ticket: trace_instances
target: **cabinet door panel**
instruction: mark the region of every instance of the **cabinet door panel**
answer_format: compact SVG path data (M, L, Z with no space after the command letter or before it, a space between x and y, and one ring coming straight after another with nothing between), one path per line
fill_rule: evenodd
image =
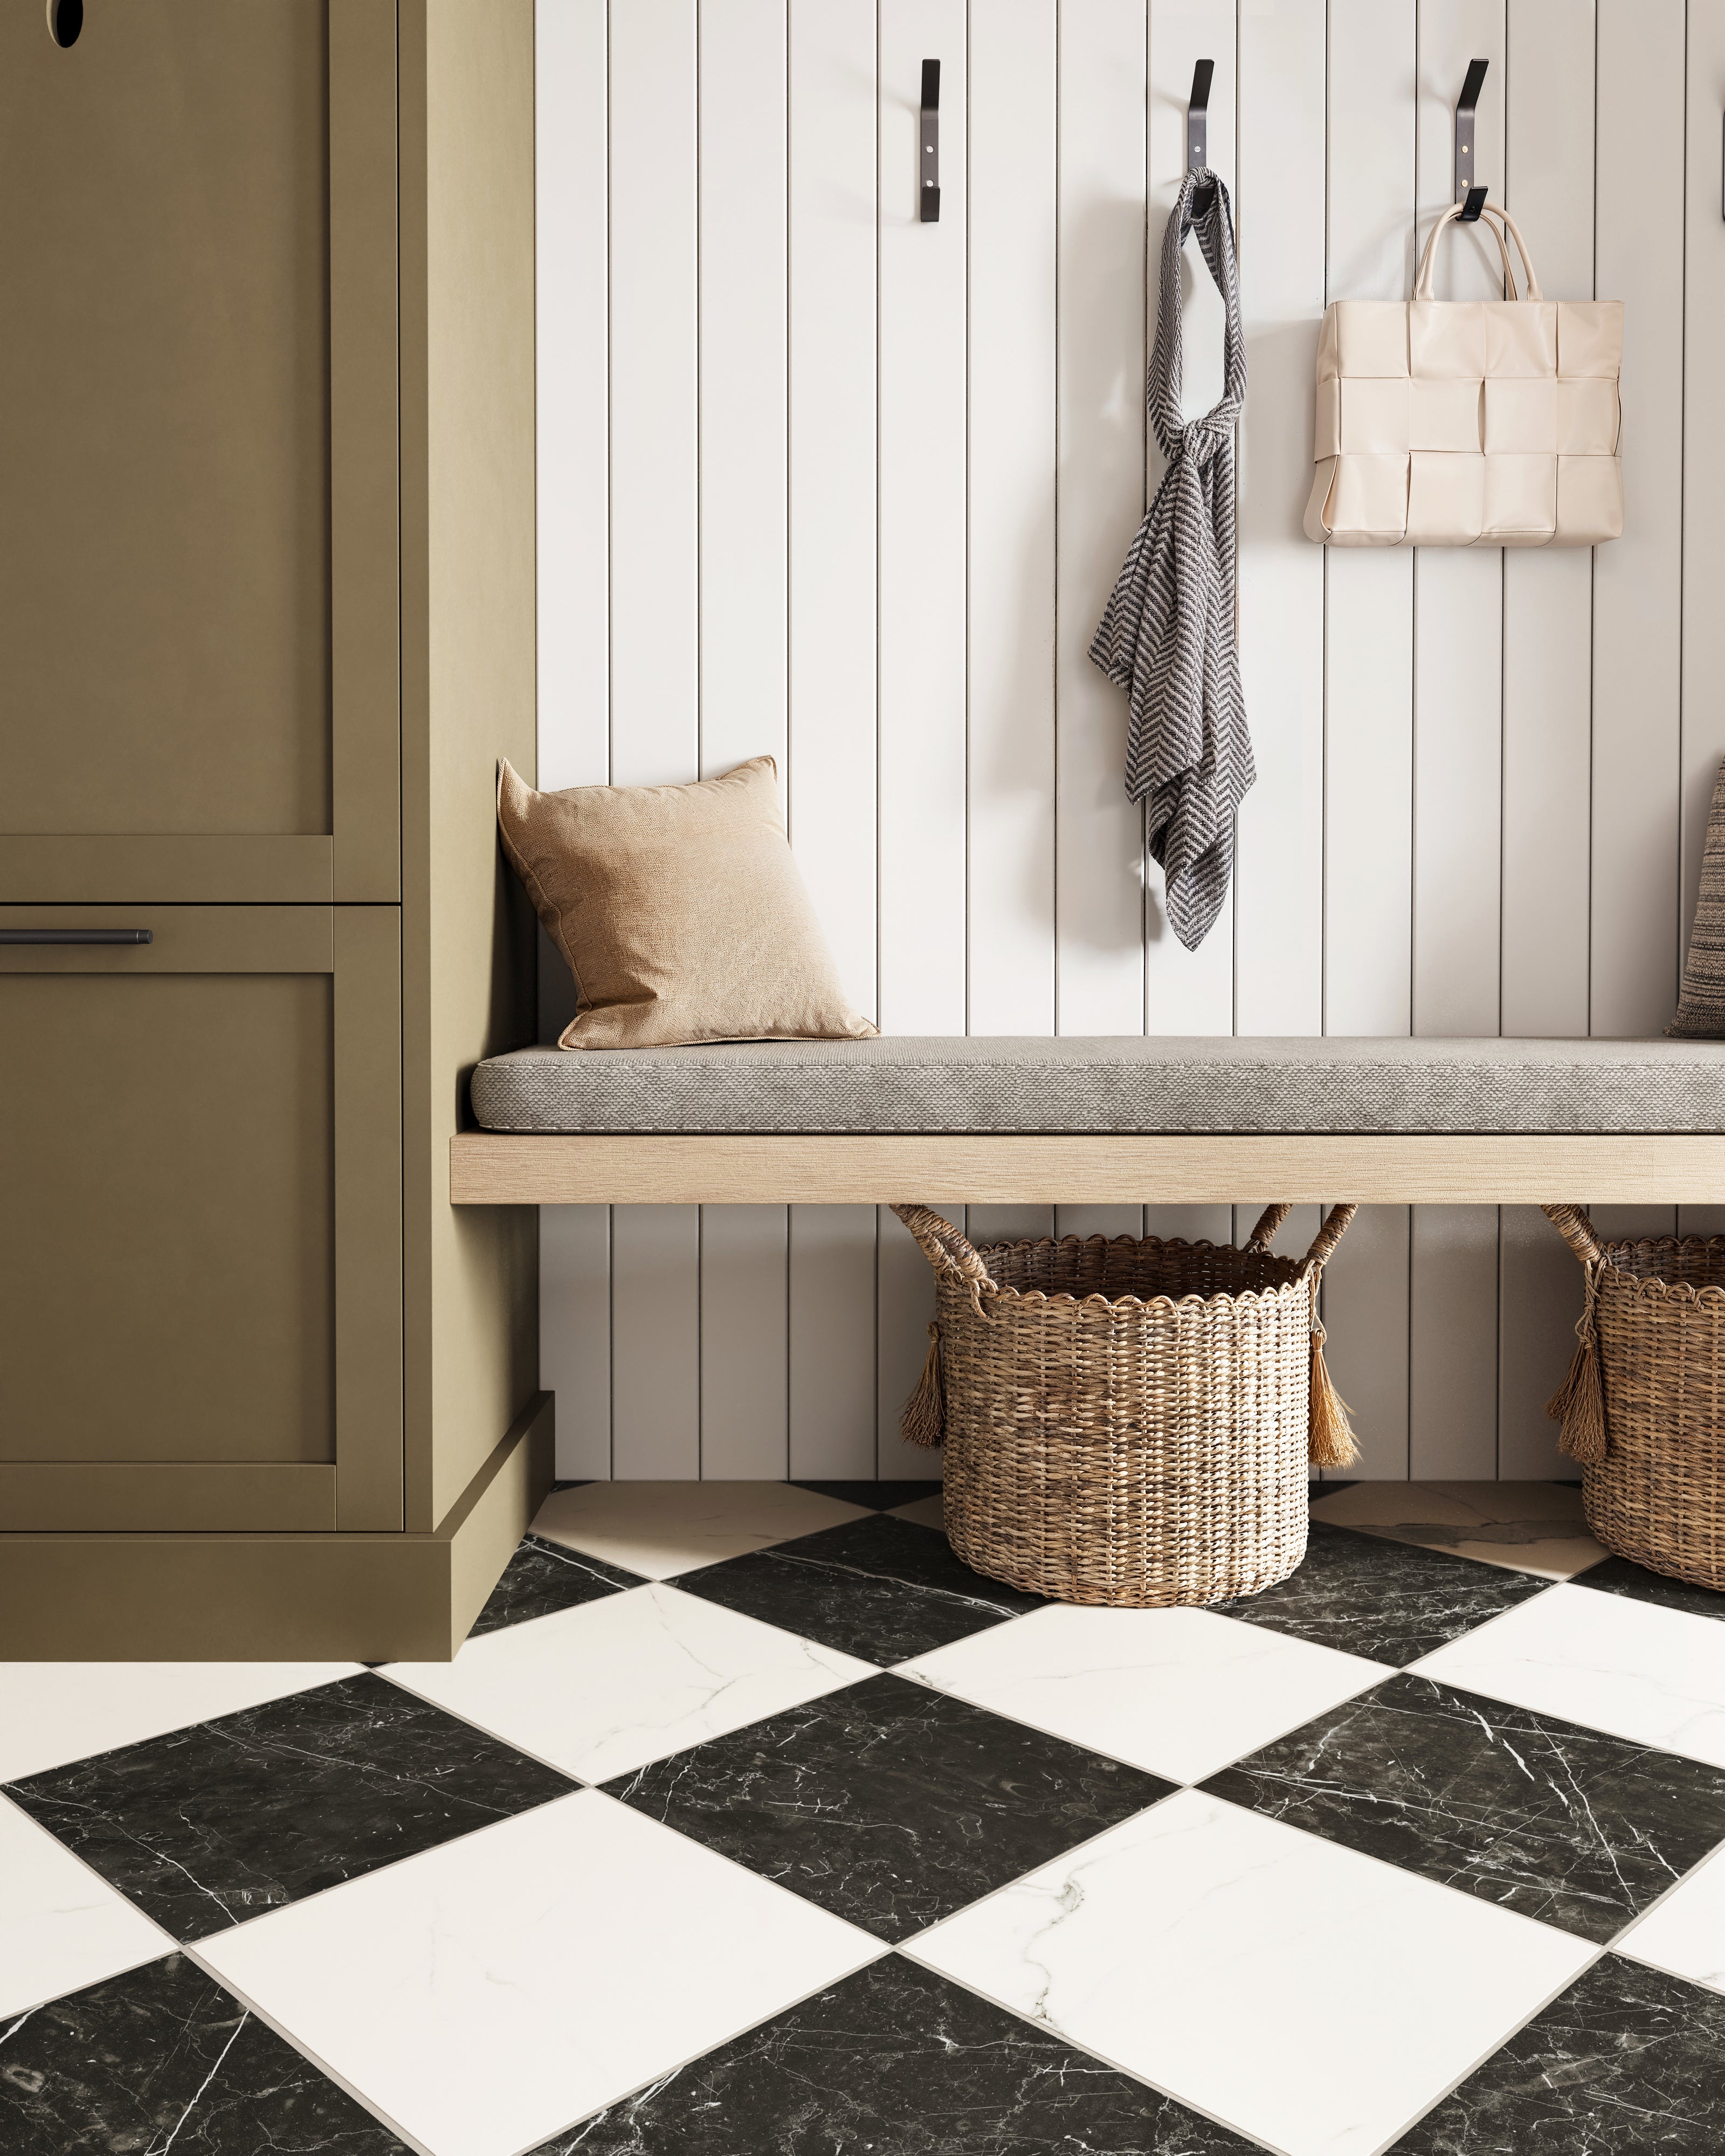
M239 1506L268 1512L272 1486L296 1526L354 1492L348 1527L400 1524L398 916L389 908L0 908L0 930L148 928L149 946L0 944L0 1187L8 1195L0 1276L0 1525L37 1523L49 1502L62 1510L101 1478L67 1478L68 1466L164 1467L137 1525L199 1525ZM232 1470L268 1466L323 1471L327 1494L304 1476L235 1481ZM148 1481L116 1473L112 1490L145 1491Z
M333 30L317 0L258 0L219 8L190 0L88 0L82 35L64 51L49 38L40 7L0 10L0 284L18 334L0 340L0 460L9 502L0 543L0 898L384 900L396 896L394 11L382 0L345 0ZM231 842L270 842L249 875ZM331 558L349 577L338 603Z

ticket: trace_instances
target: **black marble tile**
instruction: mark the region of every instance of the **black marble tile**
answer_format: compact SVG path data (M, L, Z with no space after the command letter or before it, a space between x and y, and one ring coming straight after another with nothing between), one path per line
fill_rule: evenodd
M1202 1785L1219 1796L1597 1942L1606 1942L1725 1837L1725 1772L1404 1672L1238 1763Z
M1714 1620L1725 1619L1725 1594L1658 1573L1615 1556L1574 1576L1572 1584Z
M1607 1953L1393 2145L1397 2156L1716 2156L1725 2145L1725 1997Z
M848 1503L883 1512L940 1494L942 1486L940 1481L802 1481L793 1483L795 1486Z
M914 1964L891 1954L546 2143L533 2156L1253 2156L1258 2146Z
M186 1957L176 1953L6 2021L0 2020L0 2146L8 2156L68 2156L74 2151L112 2152L117 2156L409 2156L403 2142Z
M895 1676L882 1674L675 1755L607 1785L610 1794L885 1939L901 1940L1161 1799L1172 1784Z
M961 1563L940 1531L877 1514L677 1578L677 1587L876 1664L891 1665L965 1637L1046 1603L973 1572Z
M194 1940L568 1793L578 1784L382 1677L367 1674L340 1681L8 1784L6 1794L176 1938Z
M1401 1667L1551 1586L1548 1579L1312 1521L1306 1558L1291 1578L1254 1596L1217 1606L1224 1614L1340 1650Z
M552 1614L644 1583L639 1577L583 1554L529 1535L519 1545L468 1636L472 1637Z

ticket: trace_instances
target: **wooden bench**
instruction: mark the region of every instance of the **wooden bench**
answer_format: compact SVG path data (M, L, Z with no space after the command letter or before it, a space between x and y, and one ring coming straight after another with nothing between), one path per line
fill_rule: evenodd
M1258 1199L1373 1203L1725 1203L1725 1044L1671 1041L897 1038L856 1042L773 1042L625 1052L521 1050L480 1063L470 1086L476 1128L452 1139L449 1195L455 1204L773 1203L1230 1203Z

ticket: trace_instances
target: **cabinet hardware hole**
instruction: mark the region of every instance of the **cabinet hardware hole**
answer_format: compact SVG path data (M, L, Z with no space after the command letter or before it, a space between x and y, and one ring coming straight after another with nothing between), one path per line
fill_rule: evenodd
M48 28L55 44L63 49L69 48L77 42L84 24L84 0L48 0L47 9Z

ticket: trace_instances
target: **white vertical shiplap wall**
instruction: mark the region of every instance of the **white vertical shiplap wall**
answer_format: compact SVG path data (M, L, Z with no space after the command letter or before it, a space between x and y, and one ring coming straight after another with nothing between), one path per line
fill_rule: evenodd
M1725 415L1715 388L1725 315L1718 115L1725 104L1725 0L538 0L541 784L686 781L764 752L777 757L793 844L855 1003L895 1033L1644 1034L1670 1015L1724 725ZM542 1216L543 1381L558 1392L560 1472L574 1476L850 1478L931 1471L896 1434L932 1303L926 1267L891 1214L869 1207L545 1209ZM1546 296L1624 299L1626 536L1599 552L1324 552L1303 539L1315 336L1327 300L1408 295L1421 240L1450 192L1450 107L1470 58L1491 61L1477 131L1480 172L1524 226ZM1162 465L1142 406L1162 235L1182 167L1185 100L1197 58L1215 62L1209 138L1236 203L1250 383L1240 451L1240 647L1260 780L1243 806L1231 905L1196 955L1168 933L1138 811L1123 797L1125 707L1086 656L1094 624ZM1376 1476L1538 1476L1559 1466L1542 1403L1566 1365L1579 1275L1557 1238L1530 1209L1381 1208L1359 1218L1326 1286L1331 1360ZM1146 1190L1109 1207L970 1209L971 1233L1231 1232L1230 1208L1166 1208ZM1189 412L1217 393L1219 305L1192 249L1183 281ZM919 223L915 118L923 58L942 60L942 215ZM1479 234L1447 235L1439 294L1490 294L1502 274ZM1601 101L1635 124L1633 161L1599 146ZM542 1029L554 1038L569 992L545 947ZM1317 1210L1302 1207L1280 1243L1309 1238Z

